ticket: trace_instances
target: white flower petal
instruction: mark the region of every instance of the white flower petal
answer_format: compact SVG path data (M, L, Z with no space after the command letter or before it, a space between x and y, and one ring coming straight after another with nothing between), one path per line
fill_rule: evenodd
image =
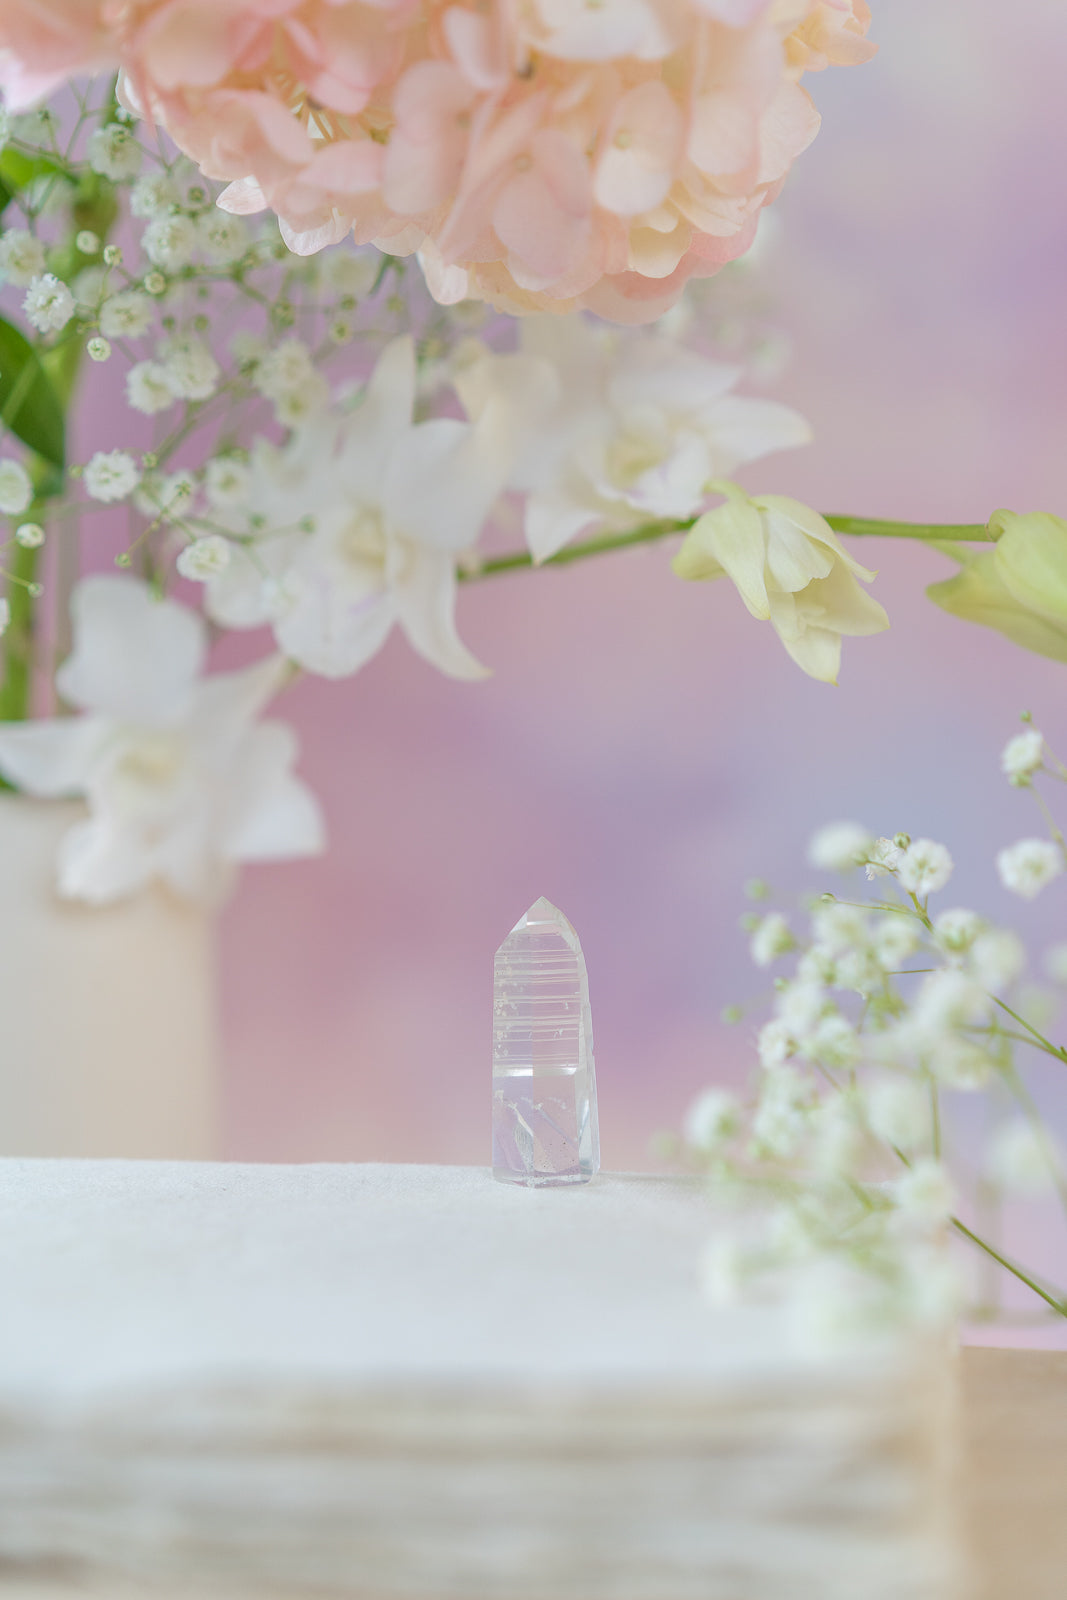
M436 419L411 429L396 441L390 459L383 496L388 522L397 533L436 550L459 551L475 542L493 504L506 482L510 465L505 446L510 430L501 409L491 405L475 425L450 419Z
M200 744L205 753L227 757L246 730L276 695L289 670L283 656L272 656L235 672L215 674L204 679L197 687L191 710Z
M282 652L309 671L330 678L346 677L357 671L381 649L398 616L395 599L384 591L351 602L330 580L329 573L300 573L292 605L275 625L275 637Z
M412 646L429 662L447 675L461 679L474 679L488 676L489 669L482 666L461 641L455 624L456 582L451 557L421 551L417 558L409 562L403 576L394 584L399 620Z
M0 773L19 790L43 800L84 794L93 762L107 731L101 719L90 716L15 723L0 723Z
M311 792L291 771L299 747L290 727L276 721L255 726L245 742L227 788L225 818L220 835L220 852L232 861L265 861L318 855L325 849L325 829L320 806Z
M570 497L564 484L557 489L531 494L526 503L524 529L527 544L535 563L539 564L549 559L580 533L593 527L600 519L602 514L599 508L582 503Z
M62 698L74 705L138 724L161 725L172 721L186 711L195 682L206 660L206 635L201 617L171 600L155 600L146 584L130 577L98 576L83 580L75 589L71 604L75 643L72 655L56 675L57 688Z
M795 410L776 402L728 396L717 403L706 419L709 444L715 460L715 475L729 474L738 466L778 450L798 447L810 443L813 436L810 424Z
M679 576L688 577L688 561L702 556L709 557L722 568L735 584L749 612L762 621L770 616L771 602L764 577L765 549L762 520L756 508L746 500L731 499L700 518L689 534L673 565Z
M57 861L58 892L65 898L82 900L94 905L110 904L147 886L153 874L152 859L145 853L136 834L122 828L114 819L104 816L93 816L74 825L62 838Z

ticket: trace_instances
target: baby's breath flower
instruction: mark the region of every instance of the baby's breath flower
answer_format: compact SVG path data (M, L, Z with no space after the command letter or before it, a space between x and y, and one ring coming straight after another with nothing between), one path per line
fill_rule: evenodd
M350 247L341 246L324 253L321 270L324 282L339 295L359 299L366 295L372 287L380 267L380 258L369 252L359 253Z
M823 1177L848 1178L854 1175L861 1162L864 1148L864 1132L856 1117L855 1108L850 1098L839 1096L821 1103L812 1118L814 1141L813 1157L816 1170Z
M158 482L158 489L160 504L171 517L181 517L187 514L196 496L198 486L195 475L189 470L183 468L161 478Z
M810 840L807 852L808 864L817 869L844 874L866 861L875 841L869 830L855 822L839 822L822 827Z
M278 400L308 384L316 375L310 351L303 341L296 338L287 338L263 356L256 368L254 384L259 393L270 400Z
M156 216L146 227L142 240L142 249L155 267L171 272L177 271L189 264L197 246L199 237L196 225L190 218L181 214ZM146 286L152 294L162 292L153 288L146 279Z
M92 338L87 342L86 351L91 360L98 363L106 361L110 358L112 351L110 343L104 338L98 336Z
M841 1013L834 1012L822 1016L814 1027L805 1036L801 1045L801 1053L805 1059L818 1063L832 1070L842 1070L853 1066L859 1058L860 1046L856 1030Z
M311 375L304 384L287 391L274 400L274 413L277 421L289 428L297 428L324 411L329 401L329 388L325 379L318 373Z
M19 287L27 287L44 272L45 254L43 246L37 238L24 230L8 229L0 238L0 281L7 281Z
M229 344L229 352L238 366L245 369L254 367L264 359L268 352L269 347L266 340L260 335L246 329L239 329L231 338Z
M920 941L920 934L914 918L904 915L891 913L876 918L873 929L873 954L879 966L886 972L896 971L918 948Z
M179 197L178 187L168 172L148 174L138 179L132 190L130 198L130 209L133 216L143 220L150 220L169 211L177 205Z
M957 1198L955 1188L947 1171L939 1161L929 1158L917 1162L890 1185L900 1215L907 1225L923 1230L942 1227L955 1208Z
M684 1135L687 1143L696 1149L709 1154L718 1151L736 1135L741 1125L741 1106L735 1094L723 1088L713 1087L703 1092L690 1107L684 1121Z
M927 1047L939 1044L944 1033L965 1026L978 1025L988 1020L990 1001L983 987L972 977L955 969L946 968L933 972L924 978L913 1003L909 1020L918 1042Z
M928 839L918 839L909 844L901 856L897 866L898 879L904 888L921 899L942 889L947 883L953 868L952 859L944 845Z
M92 498L102 502L115 502L126 498L136 487L140 479L140 472L132 456L127 452L118 450L107 452L96 452L84 469L84 479L87 492Z
M978 981L988 990L1000 990L1009 986L1021 975L1026 963L1025 948L1017 935L1010 930L992 929L980 934L975 940L969 952L969 963Z
M75 241L76 248L82 255L95 255L99 252L101 243L99 236L91 230L86 229L78 232Z
M155 309L150 298L140 290L128 288L106 298L100 310L100 327L103 334L110 338L137 338L143 336L151 327L155 317Z
M771 913L759 921L750 943L750 951L753 962L760 967L766 967L795 947L795 942L786 920L780 913Z
M114 244L110 244L105 247L103 254L103 258L105 265L111 268L121 266L123 259L123 253L121 247Z
M761 1066L767 1071L785 1063L795 1051L795 1042L786 1024L780 1019L774 1019L764 1024L760 1030L757 1039L757 1050Z
M813 939L826 950L836 953L868 942L869 932L866 914L858 907L831 900L827 903L818 905L812 914L811 923Z
M153 270L146 274L143 281L143 286L148 293L157 298L163 295L167 288L167 280L163 273L157 270Z
M32 279L23 303L23 311L33 326L42 334L61 330L75 314L75 301L68 286L52 273L45 273Z
M252 476L249 467L242 461L232 456L215 457L208 462L205 474L205 490L209 503L219 510L243 506L247 501L252 487Z
M818 1102L808 1075L787 1065L768 1070L761 1086L760 1101L752 1121L752 1136L756 1150L770 1156L787 1157L795 1152L805 1133L808 1112Z
M909 1154L928 1143L930 1136L930 1098L925 1086L914 1077L886 1076L877 1079L867 1087L864 1099L867 1122L873 1134Z
M1036 728L1029 728L1008 741L1001 754L1001 769L1014 786L1026 786L1034 773L1040 769L1043 763L1044 743L1043 735Z
M128 373L126 381L126 393L128 402L132 408L145 415L154 415L175 404L177 397L171 385L168 372L159 362L145 361L132 366Z
M940 913L934 920L934 932L936 940L942 949L953 954L966 953L985 925L983 919L976 913L970 910L955 908Z
M994 1137L988 1155L987 1169L990 1175L1010 1193L1028 1198L1036 1198L1052 1190L1063 1171L1062 1155L1051 1135L1046 1130L1020 1118L1003 1126Z
M238 260L245 254L249 246L248 229L242 218L216 210L204 213L199 222L199 234L201 247L207 260L213 264L229 265Z
M1059 846L1051 840L1036 838L1026 838L1000 851L996 858L997 872L1004 887L1023 898L1032 899L1064 870L1063 852Z
M945 1033L930 1056L930 1067L935 1077L944 1087L964 1092L976 1092L985 1089L989 1084L996 1068L996 1061L982 1045L956 1034Z
M140 168L143 154L141 147L128 127L116 122L95 131L90 137L88 145L88 161L93 171L114 181L122 181L135 177Z
M179 574L185 578L199 582L205 582L226 570L231 560L231 546L223 536L212 534L193 541L179 553L176 564Z
M834 988L850 990L866 998L882 985L883 971L881 964L872 948L858 948L842 952L835 960L833 984Z
M33 486L28 474L20 463L10 458L1 458L0 463L0 512L9 515L17 515L25 511L33 500Z
M885 837L880 837L874 841L869 853L866 864L866 878L872 880L897 870L902 853L901 847L896 842Z
M15 538L17 543L24 548L30 549L39 548L45 542L45 529L36 523L28 522L21 525L16 529Z
M166 342L160 352L163 366L173 393L183 400L197 401L207 399L215 392L220 376L220 369L208 346L200 340L179 337Z
M799 1040L815 1027L827 1005L827 995L821 987L811 983L796 982L782 986L776 997L775 1008L777 1015L790 1031L793 1037Z

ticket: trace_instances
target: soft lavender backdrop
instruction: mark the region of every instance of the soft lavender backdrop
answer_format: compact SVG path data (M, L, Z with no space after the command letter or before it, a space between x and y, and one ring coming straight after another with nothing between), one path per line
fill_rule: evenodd
M353 682L302 684L286 707L303 735L303 770L325 802L333 844L322 862L249 871L222 924L228 1154L250 1159L486 1160L492 950L531 900L547 893L580 930L591 972L605 1163L614 1169L648 1166L651 1134L676 1124L691 1094L709 1080L741 1077L752 1055L748 1031L720 1024L722 1006L758 988L736 929L743 880L758 873L789 893L809 884L802 847L815 825L844 816L946 839L958 862L947 902L1018 916L995 883L992 850L1036 828L1028 801L999 777L996 756L1023 706L1067 750L1066 672L934 610L921 590L949 566L931 552L885 541L857 552L882 570L876 590L894 620L891 633L847 646L840 689L807 681L727 586L684 586L671 576L664 550L486 583L462 595L462 632L496 676L474 688L444 681L396 641ZM813 419L818 439L810 450L748 470L749 485L792 493L824 509L919 519L984 520L996 506L1065 510L1063 263L1067 257L1062 80L1067 14L1061 0L933 6L926 0L875 4L876 62L810 80L826 124L781 199L781 245L769 271L779 319L795 344L779 393ZM1067 931L1067 888L1054 889L1024 916L1037 948ZM1045 1099L1067 1123L1067 1098L1048 1070Z

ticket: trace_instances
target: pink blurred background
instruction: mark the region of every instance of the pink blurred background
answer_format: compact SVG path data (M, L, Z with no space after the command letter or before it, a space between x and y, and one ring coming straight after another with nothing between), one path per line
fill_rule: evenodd
M840 689L808 681L727 585L687 586L673 578L663 549L486 582L461 594L461 631L495 676L473 688L440 678L397 639L354 681L301 683L284 708L302 735L304 773L324 802L333 844L322 861L248 871L222 923L227 1155L254 1160L486 1161L492 951L529 903L544 893L564 908L583 937L591 979L605 1165L647 1168L654 1132L676 1126L692 1093L710 1081L742 1079L752 1058L751 1028L722 1025L722 1007L759 990L737 927L744 879L760 874L785 896L812 885L803 847L816 825L844 817L946 840L958 864L947 899L1025 925L1036 951L1067 932L1067 888L1054 888L1031 909L1001 893L991 861L996 848L1041 828L1030 801L999 776L998 753L1025 707L1067 754L1066 671L935 610L922 588L950 568L937 553L886 540L856 550L881 571L875 590L894 622L888 635L847 643ZM1059 0L938 6L920 0L875 5L880 54L872 65L808 80L826 120L779 202L780 238L765 270L775 321L792 338L793 358L775 391L814 421L814 446L748 469L749 486L790 493L830 512L981 522L998 506L1067 510L1062 287L1067 215L1061 196L1067 11ZM1067 1093L1051 1067L1034 1084L1051 1113L1067 1126ZM1048 1230L1035 1247L1050 1272L1063 1240Z

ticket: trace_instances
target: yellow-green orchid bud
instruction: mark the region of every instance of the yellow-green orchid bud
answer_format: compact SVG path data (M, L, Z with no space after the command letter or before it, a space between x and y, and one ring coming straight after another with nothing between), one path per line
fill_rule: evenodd
M727 496L725 503L705 513L692 527L672 564L678 577L699 581L729 575L751 614L772 624L789 654L806 673L822 681L837 682L842 636L872 634L889 626L884 609L859 586L857 576L870 580L875 575L856 562L840 544L828 523L816 512L794 500L776 495L750 496L733 484L717 481L714 490Z
M1067 520L1046 513L1018 514L1000 510L990 519L989 528L997 540L993 547L958 555L962 570L953 577L928 587L927 593L934 602L952 614L994 629L1025 649L1055 659L1067 662Z

